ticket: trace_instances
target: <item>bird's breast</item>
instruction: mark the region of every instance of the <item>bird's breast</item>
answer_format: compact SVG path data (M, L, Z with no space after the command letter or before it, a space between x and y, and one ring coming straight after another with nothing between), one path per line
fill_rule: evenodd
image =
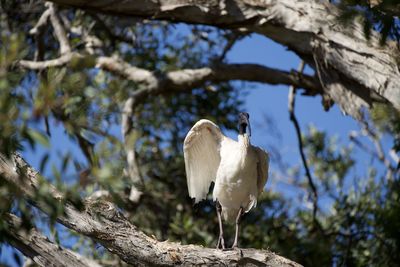
M250 184L256 183L257 179L257 161L253 155L252 151L243 151L243 148L238 145L232 146L228 146L222 147L221 151L221 159L219 167L217 172L216 183L218 183L230 185L230 187L235 186L239 187L243 186L245 187Z

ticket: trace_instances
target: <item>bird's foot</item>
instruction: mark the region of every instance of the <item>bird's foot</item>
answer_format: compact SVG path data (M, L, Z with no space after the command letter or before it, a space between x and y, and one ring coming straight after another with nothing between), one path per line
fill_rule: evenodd
M220 249L224 250L225 248L225 244L224 239L222 235L220 235L218 240L216 248L219 249Z

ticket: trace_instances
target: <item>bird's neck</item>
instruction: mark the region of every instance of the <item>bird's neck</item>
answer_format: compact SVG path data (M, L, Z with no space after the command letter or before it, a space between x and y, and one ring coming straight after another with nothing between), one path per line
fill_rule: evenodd
M249 135L245 133L246 134L239 134L238 137L238 142L241 149L245 153L247 153L248 148L250 147L250 139Z

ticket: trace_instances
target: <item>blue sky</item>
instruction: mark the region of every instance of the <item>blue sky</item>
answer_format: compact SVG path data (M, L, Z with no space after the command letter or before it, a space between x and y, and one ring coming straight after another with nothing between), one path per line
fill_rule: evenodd
M262 114L267 114L273 118L278 128L282 135L282 150L285 154L287 160L291 163L300 162L300 158L297 145L297 139L293 125L289 119L289 115L287 106L288 90L288 86L284 85L273 86L266 84L256 84L254 89L249 89L249 94L246 99L246 109L250 113L253 124L263 121ZM358 124L352 117L343 115L337 105L334 105L328 113L323 110L320 96L311 97L307 96L301 96L301 90L297 93L296 102L296 115L304 132L310 123L319 129L327 131L331 135L338 135L341 141L347 142L349 132L353 130L359 130ZM258 35L254 35L243 40L237 44L228 56L229 60L234 63L244 62L249 63L257 63L287 71L293 69L297 69L300 59L293 53L289 51L284 47L268 39ZM269 129L252 127L253 134L252 141L255 144L263 145L268 142L273 142L276 140L269 140L267 132ZM309 68L306 72L310 73Z
M277 143L286 162L292 165L301 163L295 131L288 114L287 105L288 86L273 86L265 84L252 84L251 89L243 89L249 92L245 100L246 111L250 113L252 126L252 143L264 147L271 143ZM228 55L228 62L233 63L257 63L284 70L296 69L300 59L293 53L288 51L283 47L266 38L256 35L247 37L236 44ZM348 143L348 133L353 130L359 130L357 122L348 116L343 116L336 105L328 112L324 111L320 101L320 97L305 97L298 94L296 101L296 113L301 125L302 131L306 130L308 125L312 124L319 129L327 131L331 135L337 135L342 142ZM64 152L68 150L75 155L83 155L80 151L64 134L61 126L57 126L52 131L53 135L51 139L52 149L51 158L58 159L57 155L58 151ZM273 118L282 137L280 141L270 136L268 127L259 127L263 122L264 113ZM23 154L28 162L38 169L41 157L44 153L43 149L38 149L35 154L29 151ZM356 168L356 172L365 173L365 165L369 164L370 157L360 151L356 151L357 158L360 159ZM282 185L273 176L267 184L273 190L284 192L288 188ZM0 255L0 262L12 263L10 248L6 248ZM390 147L390 138L385 138L384 142L386 148ZM229 136L233 137L237 134L230 131ZM288 190L285 194L291 195ZM59 165L55 160L54 164Z

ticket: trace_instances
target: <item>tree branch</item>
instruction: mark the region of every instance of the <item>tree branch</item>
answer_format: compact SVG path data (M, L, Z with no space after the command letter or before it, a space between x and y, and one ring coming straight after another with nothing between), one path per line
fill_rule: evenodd
M34 35L39 33L43 31L46 26L47 26L48 20L50 16L51 11L48 9L46 9L42 14L35 26L29 31L29 34Z
M208 82L224 82L234 80L239 80L272 84L279 84L292 85L298 88L303 88L308 96L322 93L322 88L319 83L314 77L293 71L289 72L268 67L256 64L218 64L214 66L195 69L186 69L161 73L157 73L144 69L133 66L126 62L110 57L100 57L95 58L97 67L123 77L129 80L143 85L144 88L135 92L137 98L144 97L148 94L158 94L165 91L190 91L195 88L202 86ZM82 58L85 56L75 52L72 52L55 59L43 61L36 61L22 60L16 63L21 67L32 70L38 70L53 67L60 67L69 63L73 57Z
M60 47L60 54L63 55L71 52L71 47L70 47L68 38L65 30L57 13L57 10L54 4L49 2L45 4L48 6L48 10L50 11L50 20L52 24L54 31L56 37L59 43Z
M290 116L290 120L292 121L295 128L299 146L299 150L308 181L310 187L313 195L313 219L316 223L316 215L318 208L318 195L317 190L315 185L305 156L303 143L302 141L300 125L299 124L294 111L295 103L296 87L290 86L288 98L288 108ZM298 72L301 73L303 72L306 63L302 60L298 68Z
M362 133L368 137L375 146L376 152L376 156L382 163L386 168L387 169L386 178L389 179L394 179L394 175L396 172L396 168L391 164L389 160L385 155L379 136L371 129L367 122L362 122Z
M96 202L86 201L84 210L80 211L65 200L61 193L49 185L49 196L55 201L65 203L64 208L65 215L58 216L58 221L67 227L96 241L128 263L137 266L173 266L178 264L182 266L189 266L200 265L205 266L228 265L252 266L257 265L280 266L300 266L300 265L266 250L244 249L225 251L192 245L183 245L168 241L160 242L147 236L133 225L129 223L112 203L102 201ZM20 156L13 156L16 166L0 154L0 179L12 184L19 188L27 200L34 201L34 194L39 189L38 174ZM34 202L32 203L44 212L47 212L44 208L45 203Z
M60 56L60 57L53 59L43 61L39 61L21 60L17 62L17 65L23 68L31 70L42 70L55 67L61 67L66 65L70 62L73 57L82 57L79 53L73 52L72 53L68 53Z
M7 213L2 215L4 220L8 224L7 233L11 244L25 255L33 260L37 264L40 266L55 266L66 267L70 266L79 267L101 267L98 263L90 259L84 257L74 252L64 248L59 245L52 242L49 239L33 228L28 230L23 229L21 219L12 214Z
M390 103L400 110L400 74L396 60L399 54L396 47L389 45L382 47L379 43L380 38L376 32L372 33L369 39L365 38L362 24L355 20L349 25L343 25L339 23L340 12L336 6L325 1L298 1L286 0L278 1L240 0L228 1L176 0L120 0L111 2L107 0L94 1L72 0L51 0L57 3L93 11L140 17L150 19L177 21L196 24L205 24L223 28L237 29L247 32L254 32L264 35L285 46L296 53L308 64L315 69L314 56L319 65L323 67L323 77L327 94L341 107L343 111L357 118L361 118L361 108L372 104L376 99L381 99ZM342 93L347 93L345 98Z
M133 122L134 113L136 105L135 104L135 100L133 97L129 97L127 101L124 104L121 117L121 124L122 134L124 141L124 148L126 153L127 169L127 173L130 178L132 182L129 195L129 200L134 203L138 202L142 193L135 186L140 183L143 184L143 178L142 178L137 160L136 151L135 152L137 138L139 137L137 131L134 127Z
M35 26L28 33L35 36L36 46L37 48L35 52L35 61L42 61L44 57L45 49L44 37L44 33L47 27L50 15L50 10L46 9L42 14Z

